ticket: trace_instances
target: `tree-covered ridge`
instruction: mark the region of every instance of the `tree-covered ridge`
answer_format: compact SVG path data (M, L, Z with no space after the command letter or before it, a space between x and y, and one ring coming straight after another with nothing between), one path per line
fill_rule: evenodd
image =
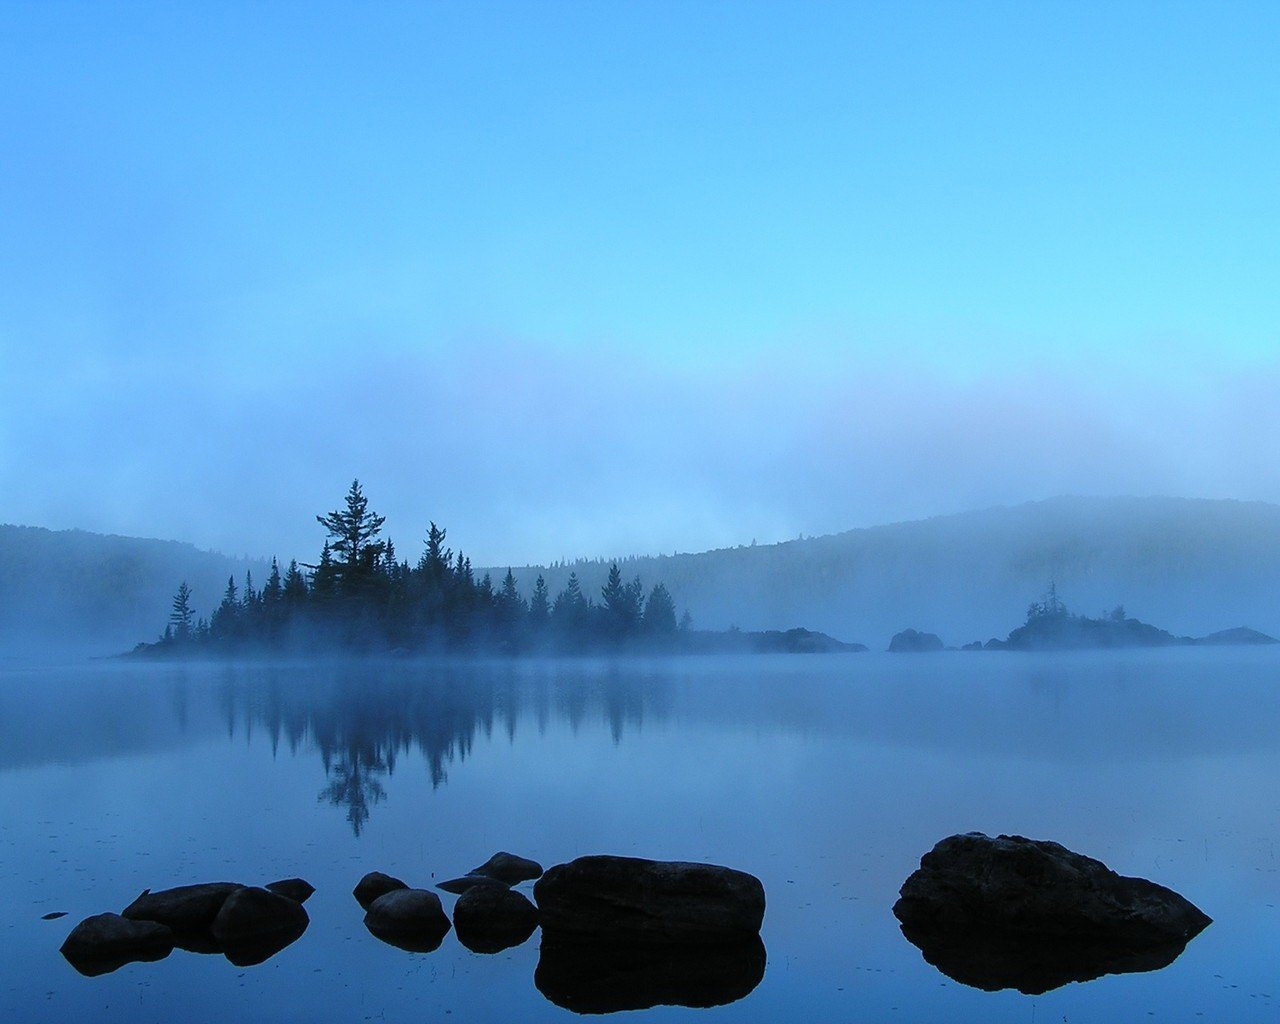
M372 511L358 480L354 480L340 508L316 518L327 534L317 562L310 566L291 561L285 569L273 558L265 583L257 589L249 573L241 587L230 577L221 602L207 620L194 615L191 590L185 581L178 588L162 638L143 649L168 653L245 649L292 650L336 649L418 651L489 651L506 653L671 647L689 623L687 612L680 624L670 592L659 582L646 593L639 576L625 582L617 565L612 565L598 601L584 593L575 573L554 599L540 575L526 598L509 569L497 586L487 573L477 581L469 558L446 547L446 531L431 522L417 563L398 558L393 542L383 536L384 518Z

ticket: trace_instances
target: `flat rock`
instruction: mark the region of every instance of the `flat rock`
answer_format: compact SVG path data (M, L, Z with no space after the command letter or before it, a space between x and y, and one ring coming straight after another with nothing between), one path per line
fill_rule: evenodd
M736 1002L751 993L763 978L766 965L765 949L759 937L724 945L669 946L543 941L534 980L537 988L550 1002L579 1014L598 1014L642 1010L661 1005L706 1008Z
M471 951L481 953L494 953L523 943L531 936L538 923L538 909L521 893L505 886L475 886L460 896L454 907L454 925L459 941Z
M397 878L376 871L369 873L362 877L353 890L353 894L363 909L368 910L371 904L382 895L395 890L408 889L407 884Z
M490 877L509 885L514 885L524 881L538 879L543 873L543 867L535 861L503 851L494 854L482 865L473 869L470 874Z
M308 914L299 902L286 896L259 887L245 887L234 892L226 899L211 928L214 938L227 947L259 940L265 937L286 934L300 935L306 928L309 922Z
M490 876L472 873L438 883L435 888L454 894L462 894L476 887L485 887L503 890L510 888L508 884Z
M135 921L109 912L86 918L73 929L59 950L76 970L90 977L108 973L130 962L159 960L168 955L174 947L174 935L169 927L152 921Z
M153 921L167 926L175 931L204 931L210 928L229 895L245 886L238 883L217 882L183 886L157 891L146 890L122 912L123 916L132 920Z
M315 888L306 881L300 878L290 878L268 883L264 888L270 891L289 898L301 904L306 902L315 891Z
M982 929L1091 942L1103 941L1128 950L1186 942L1211 923L1211 919L1179 894L1150 881L1118 875L1101 862L1073 852L1057 843L1003 835L994 839L978 832L945 838L922 858L920 868L905 881L893 911L903 925L917 931L960 931Z
M552 937L597 937L619 942L715 944L746 941L759 934L765 908L765 892L758 878L744 872L711 864L664 862L617 856L588 856L549 869L534 887L544 933Z
M437 895L427 890L400 888L386 893L374 900L367 909L364 922L369 931L379 939L404 949L420 952L429 952L438 948L451 926Z

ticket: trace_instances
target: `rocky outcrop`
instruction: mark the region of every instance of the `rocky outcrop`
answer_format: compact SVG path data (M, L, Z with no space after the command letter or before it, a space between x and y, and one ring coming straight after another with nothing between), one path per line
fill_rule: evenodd
M383 941L404 949L417 952L430 952L438 948L451 926L435 893L426 890L399 888L385 893L370 904L363 921L370 932Z
M290 878L268 883L264 888L270 891L289 898L300 904L305 903L315 893L315 888L306 881L300 878Z
M549 869L534 889L545 935L568 939L586 938L635 943L714 944L746 941L758 935L765 910L765 893L759 880L747 873L715 865L678 862L664 862L617 856L588 856Z
M543 867L535 861L506 852L497 852L483 864L471 870L470 874L493 878L510 886L525 881L537 879L543 874Z
M238 883L218 882L183 886L157 891L146 890L122 912L124 917L136 921L151 921L165 925L177 932L203 932L209 930L227 898L244 886Z
M522 893L503 886L478 886L470 889L457 900L454 909L454 925L459 941L469 950L479 953L494 953L523 943L531 936L538 924L538 910Z
M579 1014L597 1014L646 1009L660 1005L705 1008L732 1003L750 994L764 977L767 953L758 936L744 942L707 946L660 946L588 942L565 942L544 939L534 980L537 988L550 1002Z
M407 884L397 878L376 871L369 873L362 877L353 890L353 895L363 909L368 910L372 903L383 895L389 892L408 888Z
M96 976L111 972L130 962L160 960L174 949L174 936L170 927L151 921L135 921L109 912L87 918L74 927L59 951L78 972L87 976Z
M894 635L891 639L888 649L890 653L924 653L944 650L944 644L936 634L917 631L911 627Z
M907 938L919 947L927 960L955 979L982 988L1016 988L1029 994L1107 973L1155 969L1172 961L1192 938L1211 923L1210 918L1176 892L1147 880L1119 875L1101 863L1052 842L1003 835L993 839L979 832L945 838L922 858L920 868L905 881L893 910Z

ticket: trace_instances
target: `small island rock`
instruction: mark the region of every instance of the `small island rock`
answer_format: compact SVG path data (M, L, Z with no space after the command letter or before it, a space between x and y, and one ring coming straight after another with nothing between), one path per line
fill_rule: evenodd
M506 852L497 852L482 865L471 870L470 874L490 877L509 885L514 885L524 881L538 879L543 873L543 867L535 861Z
M454 925L459 941L467 948L478 953L494 953L526 942L538 925L538 910L522 893L504 886L478 886L470 889L457 900L454 909Z
M315 888L306 881L300 878L290 878L269 883L263 888L291 899L300 904L305 903L315 893Z
M353 894L362 908L368 910L372 903L383 895L389 892L408 888L407 884L397 878L376 871L369 873L362 877L353 890Z
M549 869L534 887L544 933L552 937L581 938L603 937L611 941L667 943L722 943L750 939L759 933L765 909L765 894L761 882L751 874L725 867L701 863L665 862L618 856L587 856Z
M109 912L85 918L73 929L59 950L76 970L89 977L107 973L133 961L151 961L165 958L174 947L174 934L167 926L152 921L135 921Z
M399 888L386 893L374 900L367 909L364 922L369 931L380 939L403 948L418 951L430 951L438 947L451 926L437 894L426 890Z
M944 650L944 645L941 639L935 634L917 631L911 627L894 635L889 644L888 651L894 653L924 653Z
M231 894L224 903L211 928L214 938L224 945L231 946L279 934L302 934L309 922L308 914L299 902L286 896L259 887L244 887Z

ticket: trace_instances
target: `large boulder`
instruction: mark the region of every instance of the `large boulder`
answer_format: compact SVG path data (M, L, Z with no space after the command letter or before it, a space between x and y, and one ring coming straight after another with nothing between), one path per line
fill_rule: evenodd
M497 852L482 865L473 869L469 874L494 878L508 885L514 885L524 881L538 879L543 873L543 868L538 862L506 852Z
M919 868L904 883L893 911L904 926L919 930L961 930L979 927L1037 936L1106 941L1132 948L1188 941L1211 923L1211 919L1179 894L1147 880L1120 876L1098 861L1073 852L1056 843L1003 835L994 839L978 832L945 838L923 857Z
M309 922L308 914L299 902L286 896L259 887L244 887L231 894L224 903L211 928L213 937L225 946L248 943L265 937L288 933L299 935L305 930Z
M270 891L289 898L300 904L305 903L315 891L314 887L304 879L298 878L290 878L269 883L264 887Z
M129 962L160 960L174 949L174 935L169 927L155 922L132 920L110 912L86 918L71 931L60 950L75 969L86 976L97 976L115 970Z
M203 932L209 929L229 896L245 886L238 883L218 882L182 886L158 891L146 890L122 912L123 917L137 921L151 921L165 925L177 932Z
M476 886L461 895L454 906L454 925L459 941L469 950L479 953L494 953L524 943L538 926L538 910L522 893L503 886Z
M720 945L664 946L543 940L534 979L536 987L550 1002L579 1014L597 1014L646 1009L661 1005L706 1008L736 1002L752 992L764 976L766 962L765 948L758 936L746 941Z
M888 650L893 653L920 653L940 651L944 649L944 645L941 639L935 634L917 631L911 627L894 635L891 639Z
M369 873L362 877L353 890L353 894L362 908L368 910L372 903L383 895L389 892L408 888L407 884L397 878L376 871Z
M372 902L366 912L364 922L369 931L378 938L392 945L415 952L430 952L438 948L451 927L437 894L426 890L402 888L387 892Z
M544 932L547 936L569 938L602 938L617 942L713 944L748 940L758 934L764 916L765 894L761 882L752 875L725 867L707 864L656 861L618 856L588 856L549 869L534 887Z

